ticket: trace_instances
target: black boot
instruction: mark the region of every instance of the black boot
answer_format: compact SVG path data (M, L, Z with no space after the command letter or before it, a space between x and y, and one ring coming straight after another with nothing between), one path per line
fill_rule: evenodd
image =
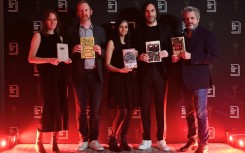
M109 150L116 152L120 152L121 150L118 145L117 140L114 136L110 136L108 137L109 141L108 143L109 147Z
M43 136L42 132L41 132L38 130L37 129L36 140L35 147L36 153L46 153L46 151L43 145L43 141L42 136Z
M125 137L121 137L121 141L120 146L121 149L127 151L131 151L132 149L128 144L126 138Z
M60 151L58 147L57 140L57 132L53 132L52 134L51 141L51 152L59 153L58 152Z

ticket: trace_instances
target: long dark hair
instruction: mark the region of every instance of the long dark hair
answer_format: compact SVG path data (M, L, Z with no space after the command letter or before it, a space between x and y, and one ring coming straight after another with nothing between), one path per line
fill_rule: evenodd
M119 19L115 24L114 29L114 33L113 40L115 44L115 46L119 45L121 44L119 32L119 28L120 24L123 24L121 23L126 22L128 25L129 27L129 22L127 20L123 19ZM124 39L125 43L125 44L127 47L131 47L130 34L130 29L128 29L128 33L126 35Z
M160 14L156 3L152 1L147 1L142 5L141 10L141 12L144 18L145 18L145 13L146 7L150 4L151 4L155 7L156 13L156 19L159 20L160 16Z
M42 26L41 33L46 34L47 34L48 30L47 21L51 12L53 14L56 16L57 21L57 25L55 29L54 28L54 33L60 35L60 22L57 12L53 10L47 10L44 14L42 22Z

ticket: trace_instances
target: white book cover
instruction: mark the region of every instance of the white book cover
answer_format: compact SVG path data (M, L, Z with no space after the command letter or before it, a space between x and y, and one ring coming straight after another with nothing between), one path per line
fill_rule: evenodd
M146 42L146 54L148 54L149 58L150 58L148 62L148 63L161 62L162 60L159 55L159 53L161 50L160 41L148 41L150 42Z
M57 58L61 61L68 61L69 59L68 44L61 43L57 43Z
M123 54L124 66L126 67L133 68L137 68L137 61L135 53L135 50L132 48L128 49L124 49L122 50Z

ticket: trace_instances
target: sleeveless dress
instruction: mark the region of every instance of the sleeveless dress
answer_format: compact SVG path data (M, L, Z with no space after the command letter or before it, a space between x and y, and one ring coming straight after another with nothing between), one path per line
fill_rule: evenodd
M139 107L139 94L137 82L136 77L136 73L137 72L134 71L127 73L109 72L108 85L108 100L107 102L108 108L129 108L134 109ZM123 56L122 51L123 49L127 49L128 47L122 44L118 44L120 45L115 45L115 49L113 52L111 60L111 65L112 65L118 68L123 68L124 66Z
M42 117L40 121L40 131L45 132L59 131L68 129L68 115L67 92L67 68L67 64L63 63L60 63L56 66L49 63L45 64L37 64L40 76L42 89L43 102L43 108ZM55 34L52 35L48 34L47 35L41 34L41 42L39 48L37 52L37 57L57 57L57 49L56 44L61 42L60 36Z

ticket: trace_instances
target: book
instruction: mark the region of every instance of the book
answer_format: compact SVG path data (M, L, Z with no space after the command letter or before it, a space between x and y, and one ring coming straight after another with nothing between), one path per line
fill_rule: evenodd
M69 59L68 44L61 43L57 43L57 58L61 61L68 61Z
M149 58L149 59L148 63L161 62L162 60L159 55L160 50L161 52L160 41L148 41L150 42L146 42L146 54L148 54Z
M180 54L186 50L185 45L185 41L184 37L174 37L172 38L171 38L173 53L174 56L180 56Z
M137 61L134 48L129 48L131 49L124 49L122 50L124 63L124 66L130 68L137 68Z
M81 37L80 39L80 43L82 47L81 52L81 58L85 59L88 58L95 58L95 53L93 49L94 47L94 37Z

